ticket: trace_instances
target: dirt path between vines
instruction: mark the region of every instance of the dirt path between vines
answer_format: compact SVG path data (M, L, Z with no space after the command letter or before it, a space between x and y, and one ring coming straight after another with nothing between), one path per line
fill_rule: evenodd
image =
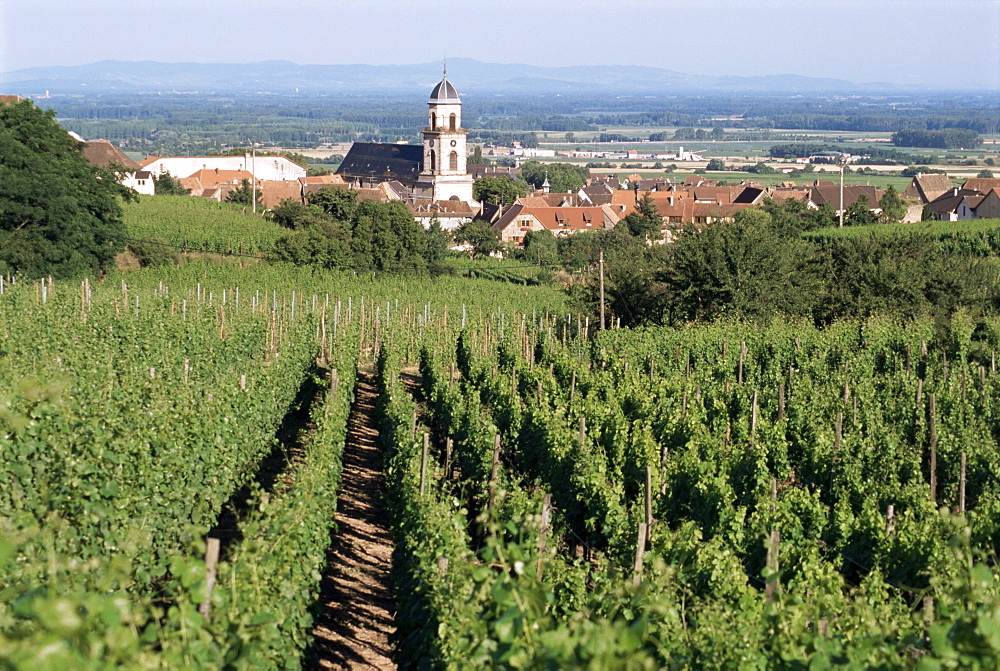
M314 669L394 669L389 638L394 629L395 605L393 600L391 572L393 544L389 531L384 499L384 476L378 444L378 431L374 407L376 392L372 374L359 372L355 401L349 417L341 486L336 515L336 531L329 549L327 567L321 586L320 602L322 607L314 629Z

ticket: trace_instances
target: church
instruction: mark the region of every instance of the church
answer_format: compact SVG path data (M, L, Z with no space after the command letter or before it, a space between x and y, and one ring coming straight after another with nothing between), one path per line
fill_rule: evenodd
M354 143L337 171L347 183L369 188L384 182L398 182L409 191L410 200L452 201L473 202L473 178L467 171L467 130L462 127L462 102L456 89L448 80L446 69L442 79L432 90L428 103L428 124L423 130L423 146L379 143Z

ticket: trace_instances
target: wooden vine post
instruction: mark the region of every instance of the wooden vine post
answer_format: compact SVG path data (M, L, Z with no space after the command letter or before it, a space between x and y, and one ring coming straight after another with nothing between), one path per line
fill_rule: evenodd
M930 492L930 499L933 503L937 501L937 478L936 474L937 462L937 442L938 438L937 433L936 410L936 394L932 392L929 396L929 439L930 457L929 470Z
M423 440L420 471L419 492L420 498L424 497L426 485L427 467L429 452L429 434L426 432L423 433Z
M966 511L966 471L967 461L966 452L962 451L960 455L960 471L959 494L959 513L963 515Z
M546 539L549 527L549 520L551 509L551 493L546 493L543 500L541 512L541 520L539 533L538 550L538 557L536 571L536 579L541 582L543 571L543 560L546 547Z
M633 584L638 585L641 581L642 575L643 561L647 539L648 528L646 522L641 522L638 526L638 531L633 570Z
M765 587L766 603L772 603L775 595L780 586L779 580L776 574L779 570L779 555L780 533L777 529L771 531L768 545L766 563L767 567L773 571L772 575L768 580Z
M220 550L220 540L217 538L209 537L207 539L205 561L206 575L205 579L206 593L206 600L200 603L198 608L199 612L206 620L209 618L211 605L211 597L216 579L217 570L217 566Z

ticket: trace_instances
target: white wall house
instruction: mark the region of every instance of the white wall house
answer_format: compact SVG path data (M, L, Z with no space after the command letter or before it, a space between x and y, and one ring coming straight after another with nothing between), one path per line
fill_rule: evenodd
M241 156L152 157L148 157L138 163L142 168L158 176L168 172L175 178L186 178L201 170L217 170L245 171L254 174L257 180L286 181L293 181L306 176L306 169L284 157L270 156L260 156L252 157L249 153Z

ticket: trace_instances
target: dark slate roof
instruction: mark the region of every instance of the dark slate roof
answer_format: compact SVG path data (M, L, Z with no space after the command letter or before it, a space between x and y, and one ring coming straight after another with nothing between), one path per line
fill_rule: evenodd
M397 180L404 183L416 181L422 171L423 147L418 145L410 145L355 142L337 170L336 174L359 179L379 182Z
M437 84L431 93L429 102L446 102L457 103L461 102L457 91L453 85L444 77L441 82Z

